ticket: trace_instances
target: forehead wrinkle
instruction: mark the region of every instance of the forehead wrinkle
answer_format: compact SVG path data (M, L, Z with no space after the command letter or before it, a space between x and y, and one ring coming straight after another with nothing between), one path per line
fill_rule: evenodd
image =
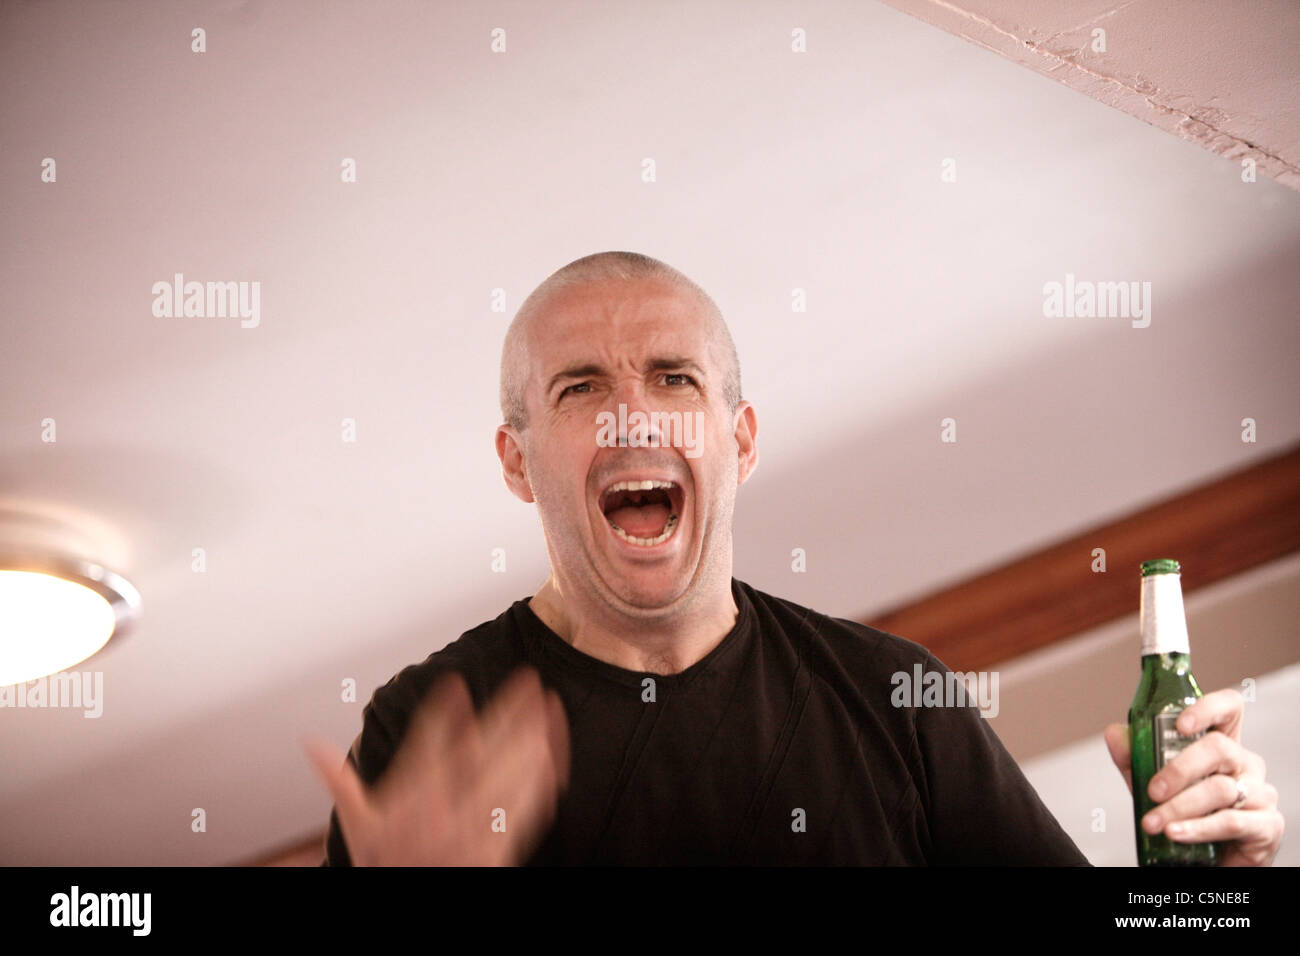
M579 379L593 377L607 377L611 375L610 363L606 363L593 359L579 359L569 362L548 378L544 391L548 397L558 384L569 379ZM646 358L641 364L639 370L643 372L658 371L684 370L692 372L702 379L708 379L708 371L691 357L677 353L663 353Z
M508 380L516 383L516 393L523 414L540 391L543 404L548 399L545 390L548 371L557 371L564 366L557 363L551 370L538 367L539 352L545 348L545 333L554 332L569 314L580 312L578 325L569 324L568 334L584 339L583 326L612 322L618 325L641 318L646 309L672 313L675 321L658 323L665 333L686 332L696 339L686 347L678 337L664 351L692 358L703 371L702 382L708 395L716 394L726 405L733 390L739 400L739 369L724 318L708 294L688 281L676 281L669 276L657 275L630 279L605 277L563 286L529 305L506 332L510 359ZM565 302L576 298L580 308L574 310L564 309ZM569 356L571 364L590 357L591 353ZM652 345L662 342L662 335L652 337ZM592 295L592 286L602 287L599 295Z
M674 304L683 302L677 294L661 294L650 297L619 296L615 301L605 300L597 303L597 314L580 315L550 312L558 321L550 323L547 331L560 333L556 326L569 320L563 334L566 340L582 342L583 347L559 358L552 368L537 369L536 363L530 363L530 381L540 381L545 395L549 390L549 384L562 369L582 365L602 365L607 371L617 364L638 363L647 370L655 363L674 358L688 359L705 371L709 360L700 352L699 343L683 341L683 335L691 336L699 332L696 314L680 309L664 309L660 307L664 300ZM645 344L636 346L640 355L629 356L625 342L641 337L630 333L629 327L638 330L647 326L652 329ZM541 324L535 314L529 314L526 335L540 335ZM706 354L712 343L711 330L706 328L703 343ZM543 353L544 347L529 351Z

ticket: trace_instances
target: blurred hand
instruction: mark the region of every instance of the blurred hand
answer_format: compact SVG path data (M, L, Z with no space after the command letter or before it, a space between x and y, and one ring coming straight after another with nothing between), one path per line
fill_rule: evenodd
M339 823L354 865L512 865L525 862L554 820L559 794L569 783L569 739L563 703L554 691L544 691L538 674L528 667L513 672L478 717L463 677L453 672L440 678L414 713L399 749L374 787L368 789L342 751L320 738L303 741L318 774L334 798Z
M1157 805L1142 818L1141 825L1148 834L1164 833L1171 841L1186 843L1218 842L1221 850L1221 866L1270 866L1279 849L1285 821L1278 809L1278 791L1265 781L1265 762L1259 755L1244 748L1240 742L1245 702L1237 690L1227 689L1204 695L1178 715L1176 729L1187 737L1207 729L1206 735L1189 746L1151 778L1147 793ZM1129 737L1126 725L1113 722L1103 732L1111 756L1132 792ZM1244 787L1245 800L1239 804L1238 780Z

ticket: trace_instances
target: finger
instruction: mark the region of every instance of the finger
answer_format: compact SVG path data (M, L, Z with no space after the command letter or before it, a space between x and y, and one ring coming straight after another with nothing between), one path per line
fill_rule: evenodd
M1103 735L1112 760L1122 775L1128 788L1132 793L1131 766L1131 753L1127 725L1112 723L1105 728Z
M539 682L538 694L521 707L508 712L509 723L494 731L495 742L485 763L482 776L475 782L472 809L467 815L470 820L486 819L483 813L492 813L497 821L502 820L497 810L505 810L504 821L508 839L501 844L499 832L493 835L492 849L505 852L499 862L511 863L520 862L555 815L560 779L553 746L565 746L552 743L551 704L541 695Z
M345 836L359 834L365 826L369 811L369 800L365 785L344 753L327 740L319 737L303 738L300 742L306 751L318 775L332 795L340 824Z
M480 791L492 794L518 793L535 786L540 774L553 790L558 785L558 775L552 751L552 735L547 701L538 680L530 686L520 685L520 697L512 703L507 701L495 718L496 724L482 735L485 757L480 778L476 782ZM505 796L494 796L493 799L503 800Z
M531 716L542 710L543 688L537 671L529 667L521 667L508 676L485 709L481 722L485 748L489 754L502 748L505 738L514 732L521 713L527 712Z
M484 781L484 790L500 795L496 804L506 811L507 840L499 862L510 865L524 862L537 845L554 819L558 804L559 780L547 728L543 719L534 718L521 728L508 753L493 765Z
M530 818L528 795L528 782L531 776L519 754L499 754L485 766L484 773L475 779L470 786L459 793L453 818L459 844L464 847L464 865L509 865L518 861L517 847L528 834Z
M451 819L463 781L473 774L469 756L474 730L473 706L464 677L451 671L439 677L419 704L387 769L376 782L371 795L372 811L390 827L395 820L413 820L430 815L443 822Z
M514 833L524 825L517 798L511 792L512 781L524 775L520 727L542 734L539 717L530 713L528 702L534 698L541 707L541 684L536 672L523 668L508 676L485 707L482 717L476 719L467 687L460 675L450 674L439 683L438 694L429 696L421 736L409 759L419 762L422 780L417 787L401 787L407 793L421 793L420 800L438 806L440 832L451 855L460 865L495 865L509 862Z
M455 779L471 771L470 756L467 750L469 731L475 723L473 703L466 681L459 672L451 671L441 675L434 683L412 719L411 732L413 745L410 750L422 769L437 769Z
M1248 752L1237 742L1216 729L1188 746L1151 778L1148 787L1148 794L1155 803L1162 803L1200 779L1216 773L1234 777L1241 776L1249 769Z
M567 716L562 699L557 692L549 691L546 699L548 738L552 760L556 775L557 782L560 788L567 791L569 782L571 755Z
M1240 740L1244 711L1244 699L1237 690L1229 688L1207 694L1185 709L1177 719L1176 728L1181 735L1190 736L1205 730L1216 728L1234 740Z
M1189 786L1167 801L1155 807L1142 817L1141 824L1146 832L1151 834L1160 833L1169 822L1203 817L1217 810L1233 807L1238 798L1239 792L1234 778L1220 774L1214 774ZM1241 778L1246 786L1247 802L1244 807L1263 793L1264 784L1262 780Z
M1190 843L1238 841L1265 844L1273 840L1281 831L1282 821L1280 812L1273 810L1223 809L1207 817L1172 822L1165 827L1165 835L1178 843Z
M433 681L429 690L420 704L415 715L430 724L446 723L455 724L473 715L473 703L465 678L459 671L451 670L442 673Z

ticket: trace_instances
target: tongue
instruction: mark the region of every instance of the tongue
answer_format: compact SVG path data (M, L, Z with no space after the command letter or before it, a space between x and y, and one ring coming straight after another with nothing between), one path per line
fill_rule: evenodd
M633 537L654 538L662 533L670 516L670 509L662 504L648 504L640 507L629 505L618 508L606 515L607 519Z

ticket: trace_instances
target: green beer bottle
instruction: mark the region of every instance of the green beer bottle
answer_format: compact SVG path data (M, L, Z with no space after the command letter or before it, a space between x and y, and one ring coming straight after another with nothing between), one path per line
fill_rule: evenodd
M1142 828L1141 819L1156 805L1147 792L1151 777L1205 732L1189 737L1179 734L1174 724L1180 712L1202 695L1189 666L1189 643L1181 591L1179 562L1169 559L1145 561L1141 566L1140 622L1141 628L1141 677L1128 714L1137 858L1139 866L1215 866L1217 853L1213 843L1188 844L1171 841L1161 833L1150 835Z

